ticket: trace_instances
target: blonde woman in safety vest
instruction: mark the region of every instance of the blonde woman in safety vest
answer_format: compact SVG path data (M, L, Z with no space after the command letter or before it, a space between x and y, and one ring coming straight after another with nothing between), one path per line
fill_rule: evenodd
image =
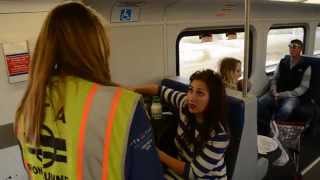
M25 167L31 180L53 179L72 180L141 179L163 179L162 171L157 152L154 145L152 132L138 94L114 85L111 80L108 62L110 51L108 38L101 20L93 10L80 3L73 2L60 5L53 9L48 15L44 23L38 38L33 56L28 87L16 113L15 129L21 148Z

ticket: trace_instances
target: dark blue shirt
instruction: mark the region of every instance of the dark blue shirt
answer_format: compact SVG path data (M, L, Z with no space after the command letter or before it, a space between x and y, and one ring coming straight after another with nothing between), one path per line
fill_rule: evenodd
M155 146L153 132L149 120L146 115L146 113L141 102L137 106L134 114L130 131L127 149L125 168L125 175L127 180L163 180L163 173L158 154Z

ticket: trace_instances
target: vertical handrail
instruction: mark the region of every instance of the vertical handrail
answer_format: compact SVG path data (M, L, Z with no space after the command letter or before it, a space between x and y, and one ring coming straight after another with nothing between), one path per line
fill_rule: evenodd
M243 96L243 97L247 97L248 82L249 58L249 54L250 30L250 0L245 0L245 35L245 39L244 43L245 47L244 52L244 75L242 87L243 91L242 90Z

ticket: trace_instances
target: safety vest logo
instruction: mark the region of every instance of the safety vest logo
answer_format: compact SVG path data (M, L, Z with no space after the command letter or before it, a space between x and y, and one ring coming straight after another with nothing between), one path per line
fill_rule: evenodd
M66 140L61 138L56 138L53 132L50 128L45 125L42 125L42 129L40 137L40 143L41 149L29 148L29 152L32 154L36 155L37 159L43 162L43 168L47 168L52 166L55 162L66 163L67 163L67 158L65 154L67 149L66 144ZM60 110L57 117L57 120L60 120L65 123L63 111Z

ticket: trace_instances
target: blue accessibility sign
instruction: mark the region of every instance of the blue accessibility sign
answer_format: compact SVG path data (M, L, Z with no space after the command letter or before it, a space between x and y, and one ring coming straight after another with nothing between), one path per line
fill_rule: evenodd
M132 13L133 10L130 8L124 8L120 10L120 21L131 21L132 19L132 15L133 11Z

